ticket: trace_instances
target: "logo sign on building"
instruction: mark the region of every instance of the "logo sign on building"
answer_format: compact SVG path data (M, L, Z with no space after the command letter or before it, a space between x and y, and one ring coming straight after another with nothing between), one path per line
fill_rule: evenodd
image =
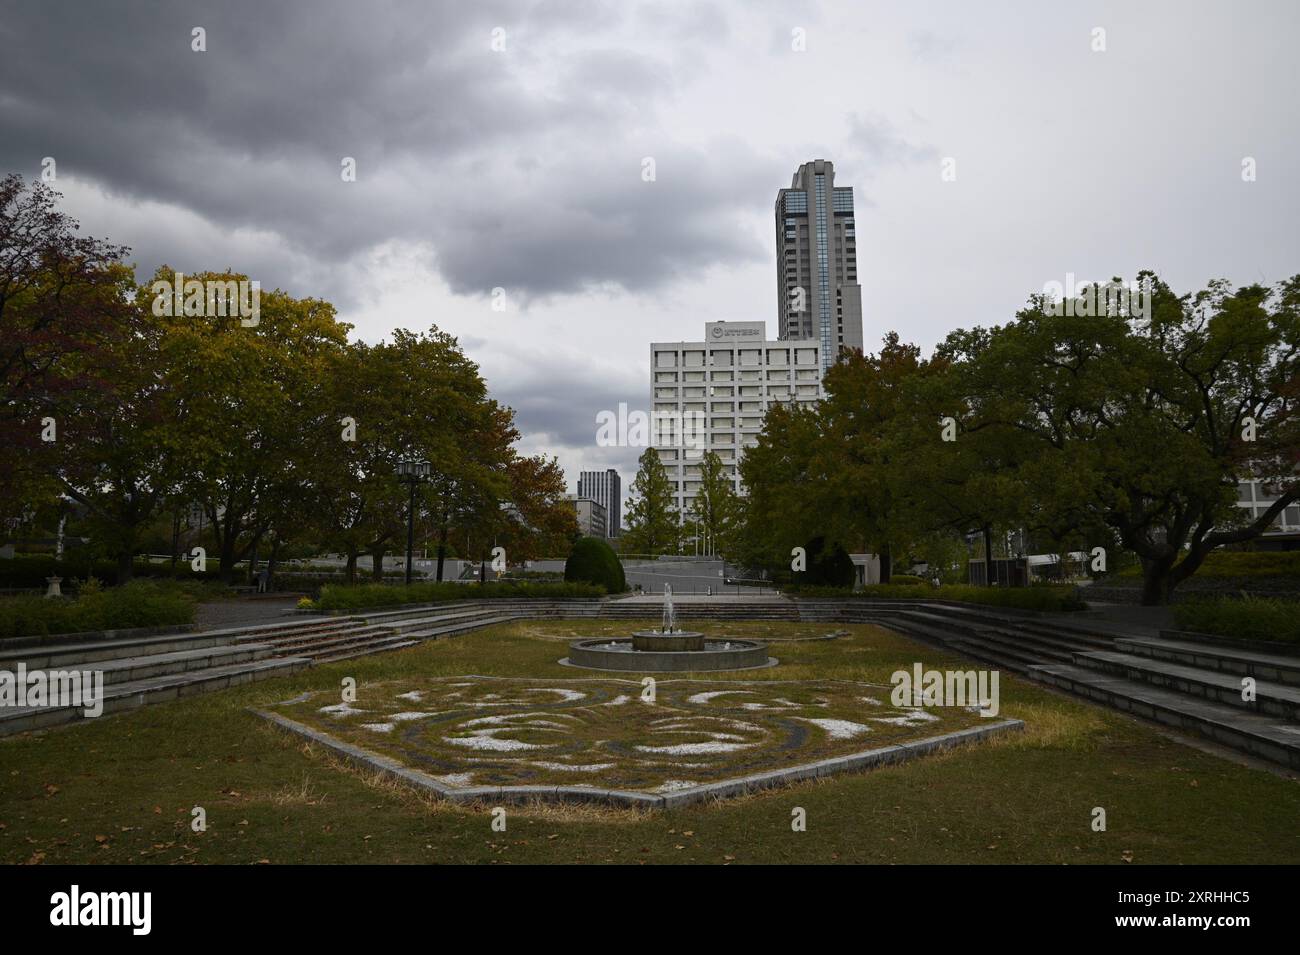
M705 328L705 337L708 342L724 342L728 343L738 341L758 342L764 340L766 331L764 322L729 322L722 321L706 323Z

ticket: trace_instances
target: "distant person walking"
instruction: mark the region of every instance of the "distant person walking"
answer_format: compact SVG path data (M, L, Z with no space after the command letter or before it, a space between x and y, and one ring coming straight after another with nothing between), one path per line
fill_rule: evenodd
M270 576L268 567L264 567L257 573L257 593L266 593L268 589Z

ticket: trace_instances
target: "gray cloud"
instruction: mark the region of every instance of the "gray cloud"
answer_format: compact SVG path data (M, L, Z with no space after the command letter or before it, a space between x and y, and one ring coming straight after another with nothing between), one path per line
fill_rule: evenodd
M107 3L78 7L18 2L5 21L0 87L12 92L0 101L0 165L35 171L42 156L55 156L63 174L92 181L125 200L151 200L189 210L221 228L268 231L317 265L345 263L386 240L431 241L442 276L457 293L506 286L522 298L610 285L627 289L650 288L713 264L754 260L763 250L724 223L744 189L762 183L761 168L744 149L722 147L726 166L661 134L635 131L676 88L671 58L596 45L555 53L579 31L619 24L618 5L544 3L535 5L399 2L254 3L242 0L224 5ZM305 279L282 255L258 263L269 285ZM146 269L162 260L148 237L111 236L134 245ZM660 163L658 182L642 183L639 163L648 154ZM207 53L190 50L190 29L206 28ZM357 161L356 183L339 178L344 155ZM506 29L506 53L489 50L491 30ZM559 68L539 79L540 59Z
M861 115L854 113L847 118L848 133L846 145L861 158L863 170L869 173L872 168L890 164L906 165L931 160L938 156L938 150L932 145L913 142L906 137L886 118L873 114Z

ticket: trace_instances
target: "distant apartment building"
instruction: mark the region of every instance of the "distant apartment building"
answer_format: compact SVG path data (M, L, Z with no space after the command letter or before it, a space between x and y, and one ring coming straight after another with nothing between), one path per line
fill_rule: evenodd
M737 468L745 449L756 444L765 414L772 403L814 404L822 398L820 348L818 340L767 340L765 322L718 321L705 323L704 341L651 343L650 350L652 393L651 441L675 487L675 502L683 521L687 517L699 486L700 462L707 450L717 453L738 494L744 494Z
M1300 503L1293 503L1283 509L1263 535L1257 539L1256 546L1267 549L1291 549L1300 548ZM1245 510L1248 518L1255 519L1262 516L1278 498L1277 489L1266 481L1252 479L1238 482L1238 506Z
M833 162L818 159L801 165L793 176L791 188L779 190L775 205L778 308L778 337L782 340L818 340L822 373L836 361L842 349L863 349L862 296L856 261L856 232L853 187L835 186Z
M607 536L611 538L618 537L621 533L621 480L617 471L613 469L602 471L580 471L577 489L578 496L588 498L597 502L605 508L608 519Z
M573 504L579 528L579 532L584 536L604 538L608 537L608 521L606 509L603 505L593 499L576 494L567 494L566 499Z

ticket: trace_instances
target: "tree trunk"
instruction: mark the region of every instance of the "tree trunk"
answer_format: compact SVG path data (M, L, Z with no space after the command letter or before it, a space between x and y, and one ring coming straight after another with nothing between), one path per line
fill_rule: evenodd
M383 558L386 550L380 549L371 551L372 567L372 580L376 582L383 582Z
M132 579L133 573L133 554L129 551L124 551L118 554L116 584L119 586L126 584Z
M1141 603L1145 606L1158 606L1166 604L1169 596L1168 579L1168 573L1154 572L1144 572Z
M277 539L273 545L271 554L267 563L267 578L266 589L269 593L273 588L275 574L280 552L282 548L282 543Z
M219 571L219 577L222 582L228 585L234 583L235 567L234 540L228 536L221 544Z
M448 533L447 525L443 525L440 530L439 542L437 551L438 555L436 577L437 582L442 582L444 578L444 566Z
M346 562L345 568L346 582L349 585L355 584L356 576L358 556L358 552L348 551Z
M994 586L992 558L991 537L991 528L986 525L982 530L982 534L984 542L985 560L985 585L990 587Z
M1142 558L1143 573L1142 606L1160 606L1168 603L1174 584L1171 578L1172 559L1154 559Z
M880 584L890 584L892 577L892 556L890 543L886 541L881 544L880 563Z

